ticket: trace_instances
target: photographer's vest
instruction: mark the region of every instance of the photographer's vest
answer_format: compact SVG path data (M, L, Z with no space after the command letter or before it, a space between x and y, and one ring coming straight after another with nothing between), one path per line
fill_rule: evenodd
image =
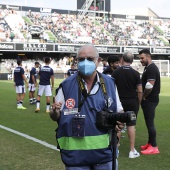
M76 166L91 165L108 162L112 160L112 153L109 147L110 133L106 130L102 130L97 128L95 124L96 120L96 113L107 107L112 110L116 113L117 108L115 90L115 85L113 79L103 74L98 73L100 80L99 90L95 94L89 95L86 97L82 104L80 114L86 116L85 121L85 136L81 138L79 137L72 137L72 118L75 117L75 113L77 112L80 101L79 97L81 88L79 88L80 84L79 85L78 72L72 76L66 79L61 85L64 95L65 103L60 119L58 123L57 135L57 139L59 146L62 160L66 165L71 166ZM107 97L104 97L105 93L107 93ZM85 98L81 94L81 98Z

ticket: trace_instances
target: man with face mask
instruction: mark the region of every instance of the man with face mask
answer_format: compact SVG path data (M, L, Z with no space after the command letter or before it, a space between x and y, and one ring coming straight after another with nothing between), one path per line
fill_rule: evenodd
M142 80L143 94L143 98L141 104L141 105L143 112L145 121L148 131L148 140L146 144L142 146L141 147L141 153L144 154L158 154L160 153L156 142L156 129L154 124L155 112L157 106L159 102L160 84L160 73L157 66L152 62L151 55L150 51L146 49L139 51L139 56L141 64L146 67L145 68L144 71L142 75Z
M66 79L60 84L53 102L52 108L50 114L51 120L57 121L58 125L57 134L57 140L63 162L66 170L105 170L103 169L112 170L112 152L110 147L108 147L109 143L109 135L108 130L99 129L96 125L96 113L106 108L112 110L116 112L122 109L117 98L118 94L116 94L114 80L108 76L97 72L96 69L101 59L100 58L97 49L92 45L83 45L79 50L77 54L78 68L79 72L71 76ZM107 90L107 99L104 95ZM122 125L119 121L118 124Z

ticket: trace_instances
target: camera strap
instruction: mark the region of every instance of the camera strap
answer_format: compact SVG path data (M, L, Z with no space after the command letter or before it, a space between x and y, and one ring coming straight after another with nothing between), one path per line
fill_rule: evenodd
M88 94L86 89L86 87L85 89L84 82L82 80L81 76L78 74L77 78L79 87L78 96L78 104L79 102L78 107L78 112L82 111L81 110L81 108L84 102L88 96L90 92ZM96 77L93 82L92 87L93 87L96 81ZM81 101L81 93L83 95L83 99Z
M81 77L80 76L79 74L77 77L79 87L78 98L78 103L79 101L78 107L78 111L79 113L84 102L88 96L90 92L88 94L87 91L84 85L84 82L83 82ZM101 74L102 73L97 72L99 76L101 86L104 97L107 102L107 108L108 106L108 99L107 92L104 80ZM93 82L91 90L93 88L97 80L97 74ZM81 100L81 94L82 94L84 98Z
M108 97L106 88L104 80L101 74L101 73L98 72L101 86L103 94L104 97L107 103L106 104L108 108Z

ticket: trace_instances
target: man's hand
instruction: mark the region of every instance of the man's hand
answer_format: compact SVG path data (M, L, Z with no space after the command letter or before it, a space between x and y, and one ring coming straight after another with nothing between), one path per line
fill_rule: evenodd
M121 131L125 126L125 124L118 121L115 123L117 124L115 128L116 131Z
M62 102L57 102L55 101L55 97L53 97L53 103L51 107L50 116L52 120L57 121L60 117L60 111L62 104Z

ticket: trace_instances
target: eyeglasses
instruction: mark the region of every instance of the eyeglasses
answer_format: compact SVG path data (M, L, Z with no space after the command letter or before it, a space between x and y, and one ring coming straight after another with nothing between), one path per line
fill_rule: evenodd
M89 61L93 61L97 58L95 57L91 57L81 58L81 57L76 59L80 62L85 60L86 59Z

